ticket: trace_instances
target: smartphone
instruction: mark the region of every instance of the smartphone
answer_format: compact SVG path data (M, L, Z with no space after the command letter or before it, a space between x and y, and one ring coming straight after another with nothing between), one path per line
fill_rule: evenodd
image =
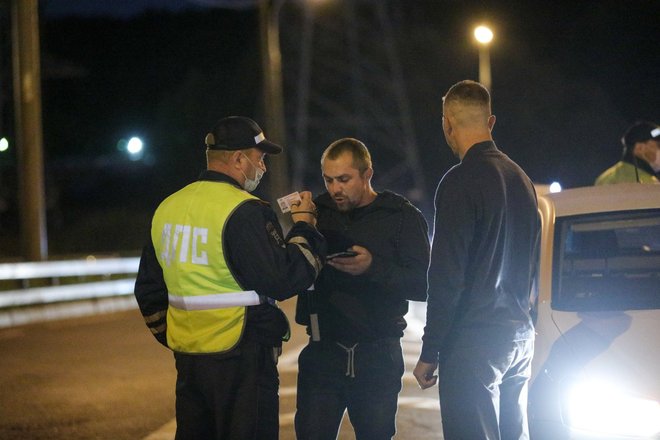
M358 255L358 253L354 251L348 250L331 254L326 256L326 260L331 260L335 258L353 257L357 255Z

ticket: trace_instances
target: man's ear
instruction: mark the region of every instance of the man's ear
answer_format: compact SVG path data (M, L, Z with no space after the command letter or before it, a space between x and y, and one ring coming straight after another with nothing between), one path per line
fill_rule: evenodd
M373 175L373 170L372 168L368 168L364 173L364 177L368 180L372 180L371 179Z
M495 124L496 120L496 119L495 115L490 115L488 119L488 123L489 131L493 131L492 130Z
M443 119L443 129L446 133L447 135L451 135L453 130L452 124L450 118L446 116L444 116Z
M239 170L241 167L240 156L240 152L238 151L233 151L227 156L226 157L226 166L234 170Z

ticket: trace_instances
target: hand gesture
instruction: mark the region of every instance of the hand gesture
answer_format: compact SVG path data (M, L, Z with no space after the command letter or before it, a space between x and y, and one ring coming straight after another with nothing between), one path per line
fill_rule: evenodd
M421 389L425 389L431 387L437 383L438 375L433 375L438 365L437 363L427 363L419 360L413 371L413 375L414 375Z
M291 214L294 222L303 221L315 226L316 224L316 207L312 199L312 193L309 191L301 191L299 193L301 201L291 205Z
M350 250L357 252L357 255L352 257L338 257L328 261L327 264L338 270L354 275L360 275L368 270L372 262L372 255L365 247L355 245L350 248Z

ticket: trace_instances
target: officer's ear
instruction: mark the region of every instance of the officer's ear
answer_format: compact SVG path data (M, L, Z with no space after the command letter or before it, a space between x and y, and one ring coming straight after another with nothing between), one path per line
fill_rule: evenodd
M232 151L230 158L229 164L235 167L236 168L240 168L241 164L242 156L242 152L239 150L235 150L237 151Z

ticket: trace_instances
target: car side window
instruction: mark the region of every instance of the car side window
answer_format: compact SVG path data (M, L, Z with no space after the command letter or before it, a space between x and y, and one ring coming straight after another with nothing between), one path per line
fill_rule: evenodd
M660 210L593 214L561 218L557 222L555 232L553 266L553 286L552 301L553 309L571 311L649 309L660 308Z

